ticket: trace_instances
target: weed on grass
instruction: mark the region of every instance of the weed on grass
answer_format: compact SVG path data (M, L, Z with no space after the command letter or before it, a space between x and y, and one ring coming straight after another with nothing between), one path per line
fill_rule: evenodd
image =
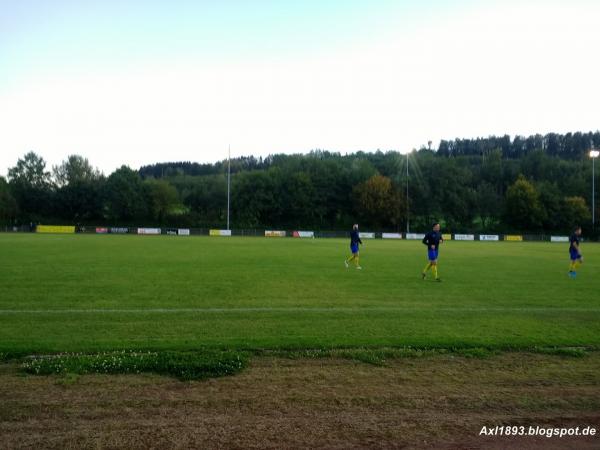
M532 350L532 352L537 353L549 355L553 355L578 358L587 356L588 352L585 348L577 347L537 347Z
M120 351L89 354L73 353L33 357L21 365L24 371L31 374L42 375L74 373L72 374L126 374L153 373L172 376L182 380L196 380L231 375L239 372L246 367L248 359L246 353L233 351L177 352L155 352Z

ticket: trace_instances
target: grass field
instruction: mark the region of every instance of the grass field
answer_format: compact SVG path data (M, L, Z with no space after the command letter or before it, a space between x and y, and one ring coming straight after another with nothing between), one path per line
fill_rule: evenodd
M412 241L367 240L361 250L362 271L344 268L343 261L349 251L346 240L322 239L232 238L141 236L0 234L0 352L21 352L30 353L127 349L161 349L180 350L214 347L247 349L408 346L450 348L454 347L527 348L538 346L579 346L600 349L600 245L588 243L581 244L585 262L576 280L567 278L568 253L566 244L534 243L445 242L440 251L440 283L420 280L420 272L426 262L423 244Z
M441 283L420 280L426 250L420 242L368 240L362 250L362 271L344 268L347 240L297 239L0 234L0 448L513 448L598 448L597 437L481 437L482 426L600 427L600 280L600 245L585 244L581 247L586 260L577 279L567 278L568 254L565 244L535 243L445 242L440 253ZM523 351L496 352L505 348Z

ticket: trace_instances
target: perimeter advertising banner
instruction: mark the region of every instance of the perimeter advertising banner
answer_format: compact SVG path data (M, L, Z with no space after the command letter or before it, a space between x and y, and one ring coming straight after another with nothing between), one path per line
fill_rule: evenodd
M569 242L569 237L567 236L551 236L551 242Z
M454 237L455 240L468 241L473 241L475 240L475 236L472 234L455 234Z
M505 235L504 238L505 241L523 241L523 237L520 235Z
M293 237L296 238L314 238L314 232L312 231L293 231Z
M125 227L111 227L110 229L110 233L113 234L127 234L129 230Z
M382 233L382 239L402 239L402 234L400 233Z
M369 232L359 232L359 237L361 238L370 239L374 239L375 237L375 233Z
M422 240L425 236L425 234L415 233L407 233L406 235L406 239L409 240Z
M482 241L499 241L499 235L479 235L479 240Z
M161 229L159 228L137 228L137 234L142 235L160 235L161 233Z
M43 225L38 225L36 229L37 233L49 233L70 234L75 233L75 226L63 226Z
M104 227L97 227L95 230L96 233L99 234L107 234L108 232L108 228Z
M190 230L188 229L169 228L165 230L167 235L176 236L189 236L190 234Z
M212 236L224 236L228 237L231 236L231 230L226 230L212 229L210 230L209 231L209 235Z
M286 235L286 231L269 230L265 230L265 237L285 237Z
M444 241L448 240L452 240L452 234L442 234L442 238ZM461 236L459 235L454 235L457 236ZM455 239L459 239L457 238L455 237Z

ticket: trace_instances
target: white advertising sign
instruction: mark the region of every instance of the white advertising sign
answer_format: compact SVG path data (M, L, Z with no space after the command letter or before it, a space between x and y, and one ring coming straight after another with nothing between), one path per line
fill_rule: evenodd
M265 230L265 237L285 237L286 235L286 231L269 230Z
M160 235L161 233L161 229L159 228L138 228L137 230L137 234L142 235Z
M375 233L369 232L359 232L359 236L360 238L371 239L375 238Z
M455 240L469 241L473 241L475 238L476 237L472 234L455 234L454 237Z
M212 236L231 236L231 230L226 230L212 229L210 230L209 231L209 235Z
M425 234L413 233L407 233L406 235L406 239L409 240L422 240L425 236Z
M382 233L382 238L385 239L402 239L402 234L400 233Z
M499 235L479 235L480 242L481 241L499 241Z

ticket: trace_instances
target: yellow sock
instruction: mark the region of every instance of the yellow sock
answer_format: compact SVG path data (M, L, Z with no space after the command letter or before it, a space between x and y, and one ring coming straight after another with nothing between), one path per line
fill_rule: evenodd
M581 264L579 260L575 260L577 261L573 262L573 270L576 271L580 265Z
M571 271L571 272L575 270L575 262L573 261L572 260L569 267L569 271Z
M436 280L438 278L438 274L437 265L433 265L432 268L433 273Z
M431 267L431 263L428 263L423 270L423 273L426 273L429 269Z
M350 256L350 257L346 259L347 264L348 263L352 261L354 257L354 255Z
M355 256L354 258L355 262L355 264L358 268L359 264L359 256Z

